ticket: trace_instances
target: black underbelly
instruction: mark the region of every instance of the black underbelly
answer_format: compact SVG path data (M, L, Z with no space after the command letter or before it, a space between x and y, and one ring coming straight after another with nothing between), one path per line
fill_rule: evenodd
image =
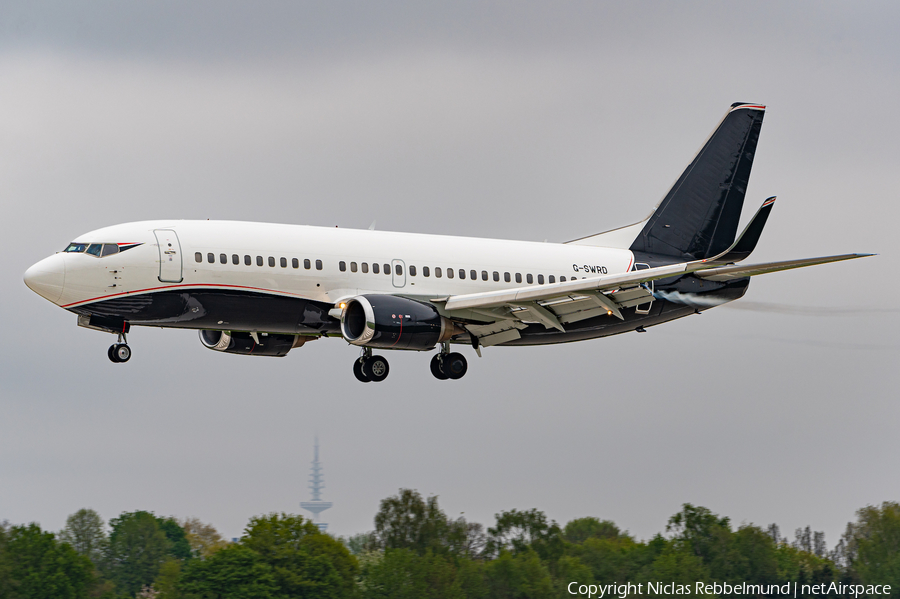
M200 290L163 291L147 294L124 296L80 306L70 310L80 314L91 314L124 320L133 325L156 326L199 329L219 329L243 331L260 331L289 334L339 331L339 322L327 315L331 305L306 299L279 296L239 290Z

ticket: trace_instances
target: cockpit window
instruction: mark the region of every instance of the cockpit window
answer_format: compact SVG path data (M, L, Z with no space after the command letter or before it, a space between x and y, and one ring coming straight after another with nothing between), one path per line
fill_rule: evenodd
M86 253L99 257L101 253L102 249L102 244L91 244L86 251Z
M117 244L103 244L101 256L106 256L116 254L120 251Z
M63 251L69 253L81 253L86 251L88 244L78 243L73 242L68 245L68 247Z

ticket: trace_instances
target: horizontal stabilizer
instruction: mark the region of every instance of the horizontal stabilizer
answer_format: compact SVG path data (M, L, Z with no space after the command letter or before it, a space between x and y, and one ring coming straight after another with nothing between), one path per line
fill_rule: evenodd
M705 280L718 281L725 281L774 272L810 266L871 256L875 254L861 254L857 253L814 258L764 263L752 265L735 265L701 270L693 273L698 277Z

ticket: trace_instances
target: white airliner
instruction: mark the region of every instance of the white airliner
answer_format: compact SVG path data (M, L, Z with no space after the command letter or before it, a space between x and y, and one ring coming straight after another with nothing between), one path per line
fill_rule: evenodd
M125 338L132 325L199 329L202 345L219 352L277 357L320 337L342 337L362 350L352 369L360 382L383 381L389 373L388 361L371 350L438 350L431 360L431 372L439 379L459 379L468 371L466 357L450 350L450 343L470 345L481 356L481 348L499 345L537 345L590 339L644 329L742 297L753 275L866 256L852 254L751 265L737 265L753 251L775 199L766 200L740 237L736 233L765 108L759 104L734 103L710 138L650 216L635 225L560 244L246 222L164 220L129 223L103 228L79 236L64 250L37 263L25 272L25 283L35 292L77 316L78 325L116 334L119 341L108 349L108 357L117 364L128 361L132 352Z

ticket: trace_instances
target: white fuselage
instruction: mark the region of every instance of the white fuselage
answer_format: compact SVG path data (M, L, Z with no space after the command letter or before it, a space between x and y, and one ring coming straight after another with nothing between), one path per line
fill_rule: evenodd
M368 293L401 295L426 299L541 284L630 271L635 261L630 250L573 245L305 226L228 221L173 221L130 222L79 235L74 241L89 244L142 244L103 258L86 253L58 253L34 265L25 275L29 286L49 300L67 309L106 299L175 289L206 288L239 289L335 304L348 297Z

